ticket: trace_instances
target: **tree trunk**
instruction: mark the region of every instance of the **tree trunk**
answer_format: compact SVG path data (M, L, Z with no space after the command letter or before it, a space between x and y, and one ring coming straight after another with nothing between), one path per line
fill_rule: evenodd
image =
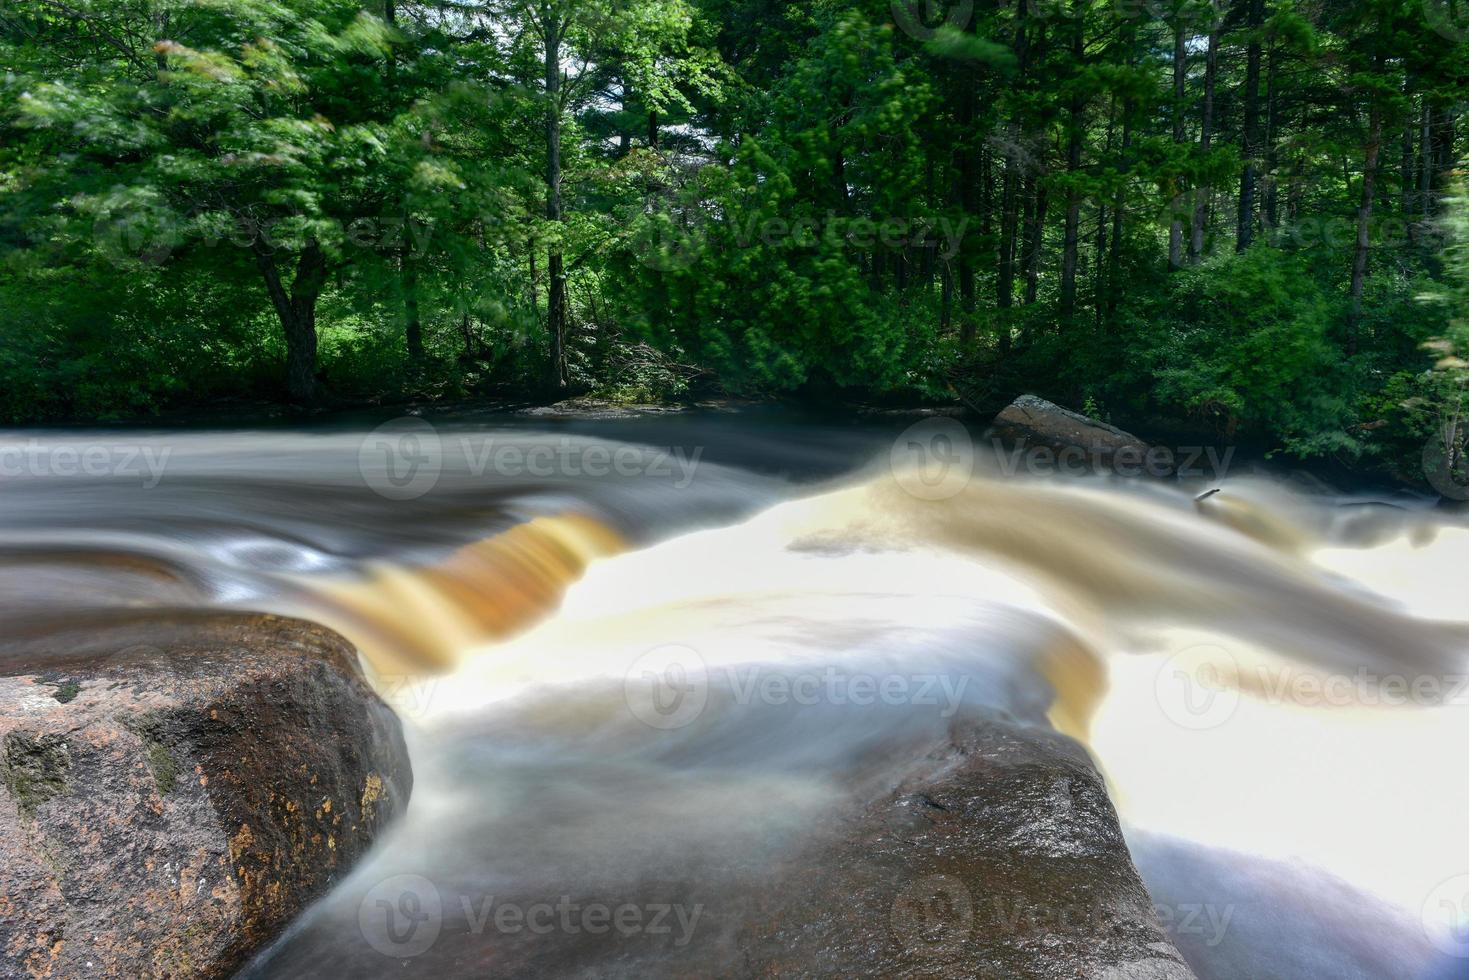
M1063 321L1070 319L1075 312L1076 288L1076 278L1078 263L1079 229L1081 197L1074 189L1068 192L1063 237L1063 251L1060 290L1060 316ZM1068 171L1075 171L1071 161L1079 156L1080 136L1073 136L1071 141L1077 152L1068 149Z
M424 357L417 290L417 270L413 260L408 253L413 240L409 216L405 206L403 216L403 230L406 237L405 243L398 257L402 281L405 321L405 347L411 365L420 365ZM397 72L397 51L390 46L387 53L386 72L387 88L391 98L396 106ZM383 20L390 26L397 26L396 0L383 0Z
M1264 183L1264 225L1272 241L1279 240L1274 237L1278 226L1278 191L1276 177L1276 139L1279 123L1280 101L1278 95L1278 47L1272 37L1267 54L1266 85L1266 120L1263 151L1264 163L1263 179Z
M975 192L983 167L980 161L981 152L977 144L977 134L973 131L976 79L973 71L961 71L958 78L959 90L958 122L963 135L953 179L956 184L953 195L965 220L972 220L976 213ZM974 271L968 248L961 239L958 254L952 260L958 265L952 274L946 267L945 316L956 285L959 297L960 343L966 350L974 340ZM981 222L988 220L981 216Z
M416 261L405 254L401 259L403 269L406 347L410 362L414 365L421 364L424 358L424 351L419 308L418 281Z
M566 388L568 381L565 348L566 326L566 300L564 260L559 248L553 248L548 255L548 325L550 345L551 384L557 388Z
M953 280L950 263L944 260L939 269L940 291L940 331L942 335L947 335L950 327L953 296Z
M1413 77L1410 71L1405 78L1403 95L1406 106L1400 140L1400 195L1399 208L1406 226L1410 243L1415 239L1415 229L1412 218L1414 207L1414 192L1416 185L1415 162L1415 121L1413 111Z
M1023 256L1023 268L1025 280L1024 305L1032 305L1037 301L1040 264L1044 241L1044 223L1049 201L1043 173L1033 175L1033 194L1028 207Z
M848 189L844 151L839 141L834 133L833 189L835 193L838 214L845 216L848 210Z
M539 320L539 302L538 273L536 265L536 245L532 240L529 244L527 253L528 265L529 295L530 306L532 314Z
M1109 325L1119 305L1122 293L1120 269L1121 251L1123 239L1126 192L1125 184L1120 184L1114 196L1107 273L1107 299L1106 308ZM1123 100L1122 111L1121 168L1129 173L1133 164L1131 157L1134 122L1134 107L1129 100Z
M1261 57L1260 29L1264 18L1264 0L1242 0L1247 6L1246 28L1250 33L1247 46L1247 61L1244 100L1244 115L1241 150L1244 161L1241 173L1236 236L1236 251L1244 251L1253 243L1256 184L1258 175L1255 158L1259 148L1259 100Z
M1013 304L1014 268L1015 262L1017 227L1019 223L1018 156L1014 148L1014 140L1018 139L1018 126L1011 122L1009 129L1011 145L1007 150L1002 181L1002 209L1000 247L997 265L996 304L1000 310L1009 309ZM1005 339L1002 333L1002 347Z
M619 84L620 93L619 100L620 115L618 129L618 146L617 155L619 159L627 156L631 148L631 137L627 127L627 115L629 103L628 90L626 80L622 79Z
M547 193L546 214L549 221L563 222L561 186L560 24L553 19L560 15L553 12L543 25L545 32L545 81L547 102L546 121L547 166L546 173ZM550 381L554 388L564 388L567 383L565 344L567 311L564 263L560 241L553 241L548 253L548 331L550 351Z
M1074 185L1068 189L1064 231L1059 313L1063 324L1071 318L1075 311L1081 197ZM1077 79L1073 79L1073 87L1069 107L1067 166L1068 175L1073 177L1080 169L1081 162L1085 100ZM1083 38L1084 0L1077 0L1073 13L1076 25L1073 31L1071 49L1073 63L1080 71L1084 54Z
M1243 251L1255 242L1255 184L1259 175L1255 168L1255 154L1259 153L1260 133L1260 25L1265 24L1265 0L1242 0L1249 5L1245 27L1250 30L1250 40L1246 50L1246 67L1244 71L1244 120L1243 143L1239 149L1244 157L1244 169L1240 169L1240 216L1235 224L1234 251Z
M1013 119L1007 124L1005 155L1002 186L1000 246L997 267L996 304L1000 310L1007 310L1013 306L1013 297L1017 228L1019 221L1019 176L1020 160L1018 150L1020 127L1018 120ZM1026 12L1029 0L1016 0L1014 49L1016 53L1016 85L1023 84L1028 60L1028 46ZM1010 326L1002 315L999 342L1000 351L1008 350L1010 346Z
M993 178L992 155L985 147L981 146L979 157L980 198L979 203L980 233L982 237L987 238L993 233Z
M1359 345L1358 334L1364 285L1367 271L1370 240L1370 225L1373 211L1376 175L1380 155L1384 113L1380 100L1374 93L1369 118L1369 131L1365 154L1362 193L1357 215L1356 241L1352 271L1347 329L1346 352L1349 356L1356 354ZM1380 72L1381 56L1378 60Z
M1420 157L1418 171L1419 207L1422 221L1425 225L1432 219L1433 205L1433 195L1434 165L1432 149L1432 104L1426 95L1423 105L1419 143L1419 151Z
M1295 223L1300 217L1304 186L1305 159L1303 155L1297 155L1293 163L1288 187L1286 203L1286 215L1288 221Z
M315 319L315 305L325 282L327 271L325 256L315 241L306 244L298 259L296 272L288 294L281 280L274 253L261 242L255 246L256 261L265 283L267 292L282 326L287 348L286 380L289 400L299 404L310 404L317 397L317 339Z
M1175 145L1180 146L1185 142L1185 129L1183 116L1186 78L1186 44L1185 19L1181 12L1177 15L1174 27L1173 74L1172 138ZM1171 216L1169 236L1168 269L1175 272L1183 267L1183 217L1181 212L1183 199L1183 175L1175 175L1176 191L1170 204Z
M1457 112L1454 107L1447 107L1437 114L1438 120L1434 128L1433 139L1436 153L1434 187L1436 191L1447 191L1446 183L1456 167L1458 160L1456 150L1456 134Z
M1100 328L1106 306L1107 281L1106 277L1107 245L1107 223L1108 213L1105 199L1099 198L1097 204L1092 296L1095 325Z
M477 352L477 347L475 335L471 323L470 313L466 312L462 315L461 324L461 332L464 342L464 351L466 357L473 357Z
M1220 38L1220 23L1216 20L1209 33L1206 52L1201 126L1199 148L1201 157L1207 156L1211 145L1214 106L1214 96ZM1201 186L1194 189L1194 203L1191 226L1189 257L1191 263L1196 263L1201 259L1204 246L1210 188Z
M1108 308L1107 294L1110 289L1110 280L1107 274L1109 266L1107 224L1108 214L1105 199L1098 198L1095 253L1095 263L1093 275L1093 304L1096 328L1101 329L1105 312ZM1102 158L1112 165L1118 110L1118 100L1115 91L1110 97Z

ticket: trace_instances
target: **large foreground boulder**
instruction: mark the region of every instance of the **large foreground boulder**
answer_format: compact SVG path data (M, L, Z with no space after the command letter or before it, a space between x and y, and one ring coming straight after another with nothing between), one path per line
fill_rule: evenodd
M1164 449L1157 449L1130 433L1082 414L1063 408L1037 396L1027 394L1018 397L994 418L991 429L992 434L1003 441L1017 445L1043 447L1056 453L1068 453L1076 457L1076 462L1086 462L1096 467L1145 468L1168 470L1173 462L1171 453Z
M0 653L0 977L216 977L228 975L357 860L408 799L412 780L398 719L361 681L353 649L339 636L313 624L266 615L112 612L97 620L14 624Z

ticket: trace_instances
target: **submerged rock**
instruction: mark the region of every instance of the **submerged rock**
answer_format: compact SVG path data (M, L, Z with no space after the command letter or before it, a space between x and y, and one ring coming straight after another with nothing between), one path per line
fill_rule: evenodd
M1162 475L1173 468L1173 456L1167 449L1156 447L1119 428L1056 405L1037 396L1027 394L1018 397L994 418L991 431L994 436L1008 443L1045 449L1074 458L1074 462L1124 471L1135 470L1132 474Z
M360 857L386 823L405 808L413 782L398 720L361 680L353 649L337 635L313 624L266 615L112 612L92 621L33 623L13 628L0 654L0 931L0 977L215 977L228 975Z

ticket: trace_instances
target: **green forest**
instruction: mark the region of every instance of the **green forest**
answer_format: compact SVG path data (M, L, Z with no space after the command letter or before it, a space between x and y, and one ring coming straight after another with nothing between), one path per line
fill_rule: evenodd
M840 406L954 403L989 412L1027 390L1118 423L1148 421L1286 453L1401 474L1416 472L1425 438L1456 426L1465 376L1469 271L1458 171L1469 88L1469 11L1448 0L907 0L384 0L8 0L0 15L0 413L5 423L130 418L181 408L270 400L312 406L465 399L552 401L581 393L624 402L675 402L716 395Z

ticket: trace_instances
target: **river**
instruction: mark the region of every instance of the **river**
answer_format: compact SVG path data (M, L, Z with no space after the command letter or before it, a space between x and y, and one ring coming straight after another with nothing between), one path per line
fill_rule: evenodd
M917 761L905 752L971 713L1054 727L1086 744L1104 774L1136 864L1173 940L1200 978L1456 977L1469 965L1469 785L1462 762L1469 731L1464 592L1469 536L1456 512L1407 495L1332 494L1258 467L1216 467L1183 480L1035 472L948 419L843 421L751 411L590 418L460 414L296 428L7 432L0 443L0 613L35 628L119 605L259 609L318 619L355 642L370 680L403 719L416 778L410 811L362 863L243 971L246 977L740 974L727 957L749 897L841 807L901 780Z

